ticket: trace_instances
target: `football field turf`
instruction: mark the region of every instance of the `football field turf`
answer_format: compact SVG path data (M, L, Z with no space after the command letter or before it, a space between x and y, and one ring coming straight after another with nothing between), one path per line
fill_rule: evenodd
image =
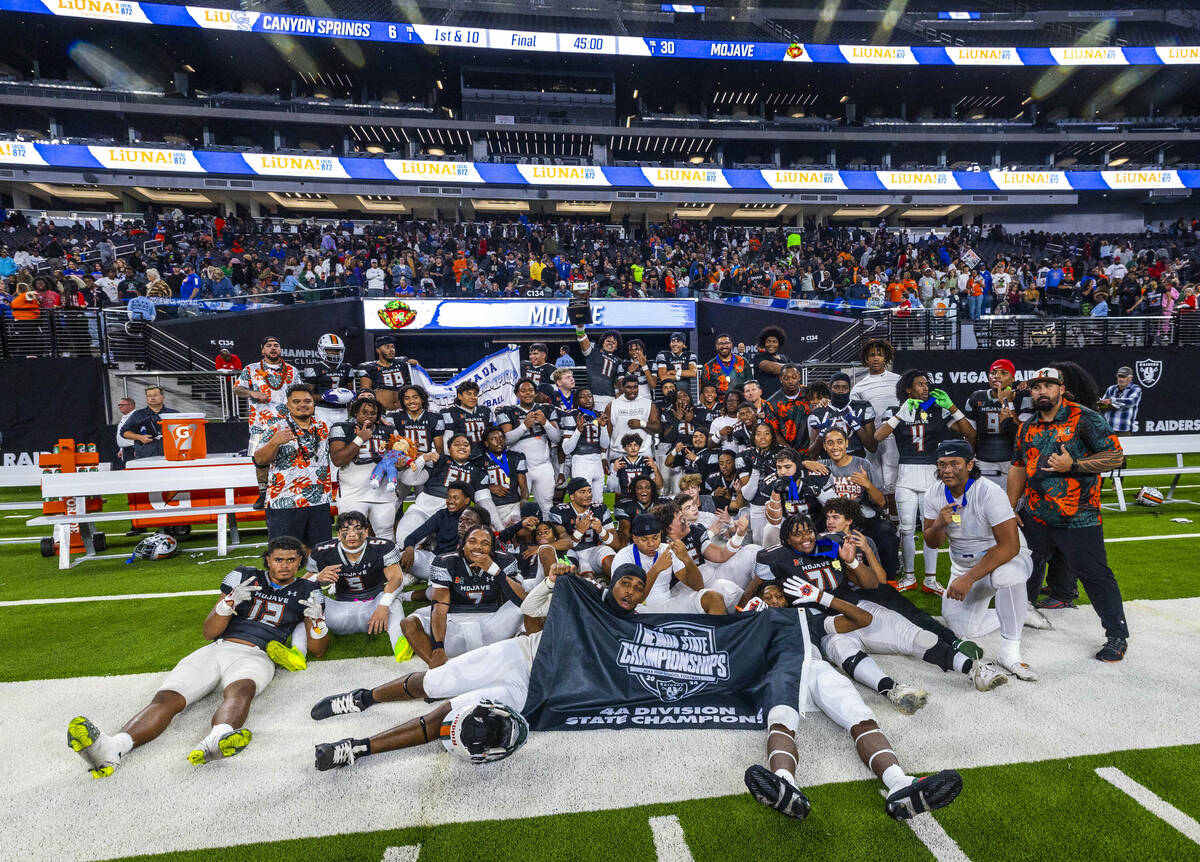
M63 573L32 544L0 544L6 565L0 568L0 729L12 745L0 758L8 856L15 859L115 858L153 852L176 858L231 859L513 860L588 859L1200 859L1200 733L1193 718L1200 709L1200 506L1175 504L1104 515L1108 554L1126 599L1132 633L1127 661L1108 667L1090 658L1103 637L1090 607L1053 612L1054 632L1026 630L1025 653L1043 679L978 694L963 679L904 657L880 657L886 672L930 690L930 705L913 717L900 716L881 697L863 692L906 767L916 773L954 767L964 774L964 794L949 808L901 825L885 817L877 783L859 762L847 737L818 713L801 722L799 776L813 803L813 814L801 824L757 806L743 790L740 773L763 756L763 731L635 730L534 734L516 757L475 769L431 747L368 759L347 770L323 774L312 768L312 743L374 732L428 709L424 704L387 705L360 716L315 723L306 716L311 703L325 694L380 682L422 664L396 665L384 637L343 636L306 672L279 675L250 712L254 742L233 761L192 768L185 754L204 733L215 702L212 696L180 716L161 738L131 754L111 778L93 782L63 739L67 719L82 712L111 733L149 698L165 670L204 642L199 629L222 577L234 565L254 563L255 547L234 548L229 559L188 549L213 543L199 529L174 559L152 562L90 561ZM34 513L0 512L0 539L36 535L23 521ZM110 553L128 553L136 540L109 526ZM936 614L937 599L919 595L917 601ZM1185 487L1178 494L1200 500L1200 487ZM0 499L28 499L29 491L5 493Z

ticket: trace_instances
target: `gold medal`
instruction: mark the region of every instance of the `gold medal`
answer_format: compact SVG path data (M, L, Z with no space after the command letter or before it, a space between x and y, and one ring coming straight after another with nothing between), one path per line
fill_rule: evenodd
M921 422L928 422L928 413L922 410L919 416Z
M954 524L961 524L961 519L962 521L960 514L954 513L951 519Z
M832 565L835 570L841 571L842 567L840 560L834 559Z

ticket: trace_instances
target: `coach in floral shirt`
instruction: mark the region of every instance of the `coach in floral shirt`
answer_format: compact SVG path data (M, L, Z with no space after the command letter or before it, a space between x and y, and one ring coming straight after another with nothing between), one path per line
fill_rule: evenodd
M314 389L307 384L294 384L287 388L286 413L268 422L261 443L253 455L256 466L268 468L266 519L269 538L293 535L310 548L332 538L330 506L332 494L328 441L329 429L325 423L314 418L316 399Z

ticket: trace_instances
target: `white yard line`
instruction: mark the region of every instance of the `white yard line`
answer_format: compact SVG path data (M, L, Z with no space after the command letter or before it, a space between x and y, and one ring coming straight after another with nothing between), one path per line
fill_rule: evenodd
M1200 538L1200 533L1184 533L1182 534L1173 534L1150 536L1122 537L1110 538L1104 539L1105 543L1119 543L1179 539L1185 539Z
M160 738L130 754L111 778L91 780L81 759L66 746L64 729L72 715L83 714L111 733L153 697L163 673L34 681L0 684L0 739L20 740L4 749L0 809L6 812L5 853L11 858L46 860L94 859L476 820L501 814L511 819L744 794L743 770L763 757L762 730L596 730L534 734L516 756L480 767L449 756L437 745L366 758L347 769L318 774L313 767L313 744L375 733L428 711L425 703L381 704L366 714L313 722L308 709L321 696L380 683L425 666L417 660L400 666L388 657L312 662L304 673L280 673L255 701L248 723L255 736L248 750L231 761L193 768L185 755L207 732L216 699L212 695L180 715ZM929 705L915 716L901 716L878 694L863 692L907 771L912 774L1097 754L1109 751L1200 743L1200 671L1182 657L1200 654L1200 598L1125 603L1132 637L1125 661L1109 666L1093 659L1103 634L1091 609L1051 612L1057 629L1025 632L1022 655L1042 674L1039 683L1011 682L991 693L977 693L961 674L944 673L912 658L880 656L883 670L929 690ZM799 736L801 787L871 778L844 732L820 714L804 718ZM354 799L331 816L279 817L279 811L312 811L312 799ZM196 800L220 800L220 810L239 812L214 829L214 807ZM883 800L860 815L884 830ZM1046 734L1045 727L1072 727L1070 734ZM996 635L981 639L986 650L996 647ZM981 713L987 715L988 733L977 730ZM823 802L819 790L809 794L818 810ZM62 812L70 812L70 828L63 828Z
M218 595L221 590L201 590L165 593L153 593L114 595L16 600L0 602L0 607L97 602L106 601L121 601L135 599L156 599L214 595Z
M1133 779L1116 767L1101 767L1095 769L1096 774L1129 796L1144 808L1183 834L1195 843L1200 844L1200 823Z
M400 846L390 846L385 849L381 862L418 862L420 855L421 845L404 845Z
M935 858L936 862L972 862L932 815L927 813L915 817L905 821L916 836ZM880 789L881 796L887 797L887 790Z
M651 829L656 853L657 862L694 862L693 857L687 844L681 824L675 815L648 818L649 825Z

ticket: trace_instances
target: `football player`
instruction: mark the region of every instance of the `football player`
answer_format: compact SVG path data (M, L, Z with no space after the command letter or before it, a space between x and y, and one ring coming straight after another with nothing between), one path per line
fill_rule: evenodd
M443 411L443 416L445 431L451 435L462 434L471 442L471 458L477 458L482 454L484 434L493 424L493 415L490 407L478 405L480 390L479 384L472 380L466 380L457 385L455 403Z
M395 410L400 404L398 397L401 388L412 384L411 366L420 365L416 360L401 356L397 357L394 337L390 335L379 335L375 339L376 360L364 362L358 368L359 389L373 389L385 411Z
M829 403L814 407L807 420L809 439L809 450L817 457L822 457L821 436L832 427L840 427L846 435L848 443L847 450L852 456L867 457L868 452L874 452L878 444L875 439L875 413L870 401L850 397L851 379L846 373L835 373L831 379Z
M1000 628L1001 644L997 660L1005 670L1022 680L1037 681L1038 675L1020 656L1020 640L1027 613L1026 583L1032 572L1032 559L1005 491L998 483L977 481L981 476L970 445L964 440L947 440L938 445L936 463L939 480L925 494L922 509L925 541L936 547L948 544L951 560L951 579L942 601L942 613L947 623L959 636L973 639ZM1031 614L1042 629L1050 626L1035 608ZM989 607L994 597L995 609Z
M652 479L642 477L634 480L632 487L632 497L620 501L615 504L613 511L613 517L616 522L619 539L618 546L623 547L628 546L632 537L631 529L634 518L640 514L649 512L658 498L658 491Z
M977 432L974 447L976 455L975 463L983 477L1006 489L1016 435L1020 424L1033 416L1035 409L1027 382L1015 382L1015 366L1008 359L998 359L989 366L988 377L989 388L974 391L968 399L965 413Z
M662 474L654 460L641 452L643 440L641 435L634 433L628 433L621 438L620 443L624 454L611 462L609 468L608 489L615 494L616 502L632 498L632 490L634 482L639 479L647 479L652 480L657 490L661 490L663 486Z
M468 529L456 553L437 556L430 567L430 586L428 592L432 604L420 609L403 620L402 628L414 653L432 668L445 664L448 658L461 655L479 647L515 636L521 627L522 617L519 608L525 596L516 559L495 549L495 537L486 525Z
M373 469L387 449L395 429L389 420L382 415L379 403L372 397L360 396L349 407L350 420L337 423L330 427L329 442L330 462L338 468L338 496L336 501L339 512L353 511L364 513L376 537L393 540L398 501L394 492L388 493L385 487L372 487L370 482Z
M500 407L496 412L496 421L505 435L506 445L524 455L529 488L543 515L547 515L553 503L555 492L555 471L551 456L551 446L558 443L561 438L560 428L548 419L549 408L536 403L537 391L534 381L523 377L515 383L514 391L519 403Z
M885 421L875 432L875 441L880 442L894 435L899 464L895 487L895 499L900 522L901 550L904 575L896 587L902 591L916 588L915 567L915 534L918 522L921 497L936 480L935 462L937 446L956 432L972 443L975 439L975 430L943 390L930 390L928 373L918 370L908 370L897 380L895 392L901 406L887 408L883 414ZM936 578L938 549L923 542L925 578L921 586L922 591L941 596L943 591Z
M500 428L494 427L486 431L484 439L484 452L481 461L490 478L489 490L500 519L494 526L499 527L513 524L520 516L520 509L529 496L526 476L525 457L522 452L506 449L506 434Z
M760 538L762 547L771 548L779 544L779 528L784 518L792 514L813 515L821 510L819 496L822 490L830 480L828 468L816 461L802 461L795 449L783 448L774 455L774 463L766 477L759 480L758 493L766 492L763 534ZM743 493L749 493L752 487L748 484ZM753 482L755 473L750 475Z
M261 360L243 367L236 379L233 389L234 395L248 398L249 412L249 439L247 452L252 455L263 443L267 427L273 420L287 415L287 388L293 384L299 382L299 374L296 368L283 360L281 344L275 336L266 336L261 343ZM260 495L254 504L255 509L265 509L268 477L268 467L256 465L256 476Z
M570 574L572 567L561 563L552 566L546 578L535 586L520 606L531 634L494 643L423 672L412 673L372 689L362 688L322 699L310 711L314 720L361 712L379 702L420 700L449 700L430 712L367 739L350 738L316 745L316 768L321 771L349 766L362 757L424 744L443 738L437 728L447 731L446 717L474 709L480 701L525 705L533 662L542 640L541 629L530 624L547 616L557 578ZM646 573L631 564L613 572L612 585L604 591L602 600L611 613L626 617L635 613L645 593ZM502 747L510 753L520 744L510 742ZM506 736L497 732L494 737L502 741Z
M431 566L436 556L455 552L461 537L463 517L467 513L472 497L472 487L460 482L453 482L446 490L444 504L416 526L410 533L402 534L397 545L402 548L401 561L402 570L412 579L428 581ZM418 549L418 545L427 539L433 545L433 551Z
M548 523L561 525L567 532L572 542L568 555L576 561L581 573L601 576L606 583L609 579L612 562L616 553L613 548L618 539L611 515L604 502L595 502L591 485L587 480L581 477L574 477L568 484L566 489L568 501L551 507Z
M612 572L617 572L623 565L632 564L647 573L645 603L647 612L722 615L726 613L725 583L718 583L717 589L705 587L703 576L681 539L663 542L663 529L658 518L651 511L634 516L631 523L632 543L618 551L612 562Z
M597 411L593 395L589 388L581 388L576 393L577 408L569 410L556 409L552 417L563 433L561 448L569 464L571 476L584 478L591 484L594 499L602 500L607 468L605 456L610 444L607 415Z
M336 538L314 547L307 561L308 577L323 587L333 584L333 598L325 600L325 620L333 634L367 633L375 635L386 630L398 662L407 660L412 654L403 638L401 624L405 615L399 593L404 577L400 565L400 555L394 543L386 539L368 536L369 526L366 516L359 512L342 510L335 521ZM293 634L293 647L302 653L302 631Z
M599 348L590 340L583 327L576 327L576 336L581 347L588 373L589 384L595 395L595 408L598 413L602 413L615 396L615 384L621 369L621 360L619 354L622 347L622 340L620 334L612 329L601 334Z
M331 427L336 423L343 422L347 419L347 406L353 399L354 380L359 376L351 364L344 361L345 343L341 337L332 333L326 333L319 338L317 344L317 363L300 371L301 380L313 386L318 398L316 417ZM335 391L345 389L345 393Z
M692 562L700 571L704 588L720 592L725 599L727 612L734 610L754 572L757 552L762 548L753 544L744 544L749 520L744 517L735 524L733 534L725 544L715 544L709 531L695 521L698 514L696 502L682 493L673 500L663 501L654 505L652 512L658 520L662 535L673 547L682 546ZM684 514L684 507L688 507L688 515Z
M221 582L221 597L203 623L203 636L213 642L185 656L165 678L149 704L126 723L119 732L109 737L84 716L73 717L68 726L68 745L84 759L93 778L108 777L131 750L158 737L178 713L219 687L223 695L212 719L212 729L188 754L189 762L198 765L239 754L251 742L252 732L244 726L253 698L267 687L274 675L273 653L287 650L282 644L298 623L303 622L313 655L324 655L328 642L319 585L296 577L305 555L302 543L292 536L271 539L263 556L265 570L247 566L235 568Z
M885 812L897 821L949 805L962 790L961 775L950 769L917 779L904 772L888 738L852 683L822 658L812 644L830 635L851 633L870 625L873 617L866 610L820 589L806 579L794 576L784 582L782 591L764 590L769 608L785 608L788 595L804 617L793 650L778 650L768 676L767 715L767 767L755 764L747 769L743 780L755 801L795 819L804 819L812 807L796 781L799 754L796 742L801 709L810 703L849 733L859 758L886 786ZM764 608L766 613L782 613Z
M499 526L501 522L490 491L491 474L479 460L472 459L471 442L465 434L454 434L449 441L446 454L443 458L436 452L428 452L416 459L400 476L401 484L422 488L416 499L405 512L396 528L396 536L407 537L440 509L445 507L449 488L459 483L466 485L477 505L488 513L490 520Z

